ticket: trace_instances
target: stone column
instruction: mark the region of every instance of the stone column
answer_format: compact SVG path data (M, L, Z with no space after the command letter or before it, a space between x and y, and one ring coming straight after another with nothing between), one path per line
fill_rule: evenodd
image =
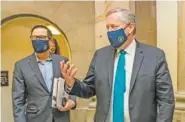
M184 122L185 120L185 85L184 81L185 79L184 75L185 69L185 48L184 50L185 44L185 2L171 1L157 1L157 46L164 50L166 54L168 65L172 79L174 88L176 101L174 118L173 122ZM171 14L166 14L169 13Z
M157 1L156 5L157 21L157 47L158 47L164 50L168 64L169 69L172 79L175 92L177 91L177 47L178 39L177 30L178 18L177 20L178 14L178 6L177 1ZM169 14L166 13L171 13Z
M136 19L136 39L141 42L144 43L154 46L157 46L157 42L156 21L156 1L136 1L135 4L135 9L134 7ZM131 9L133 9L132 7Z
M185 122L185 2L183 1L179 1L178 4L178 71L177 86L176 103L176 112L174 118L174 122Z
M184 92L185 94L185 2L183 1L179 2L178 3L178 82L177 87L179 92Z

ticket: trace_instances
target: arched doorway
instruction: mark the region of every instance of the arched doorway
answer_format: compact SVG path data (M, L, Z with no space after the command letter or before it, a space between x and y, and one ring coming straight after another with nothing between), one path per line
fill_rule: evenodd
M20 15L14 15L7 18L6 18L0 22L2 22L1 29L1 58L2 56L1 63L1 70L4 71L8 71L9 79L8 77L9 82L9 86L7 86L1 87L1 91L2 99L1 104L2 108L2 115L1 120L4 122L13 122L12 105L11 93L12 85L12 75L15 62L33 53L32 45L31 43L30 36L30 32L32 27L38 24L41 24L46 26L52 31L53 35L53 36L57 41L60 48L60 54L66 57L70 60L71 58L70 52L70 48L66 37L60 28L56 25L47 19L36 15L26 14L22 14Z

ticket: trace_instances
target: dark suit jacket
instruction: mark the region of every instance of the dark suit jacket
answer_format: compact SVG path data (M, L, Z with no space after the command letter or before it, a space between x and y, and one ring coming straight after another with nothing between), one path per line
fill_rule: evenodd
M33 54L29 56L17 62L16 62L14 71L13 76L13 80L12 95L13 105L14 121L17 122L52 122L54 118L56 122L70 122L69 111L63 112L60 111L51 107L52 97L52 93L48 91L47 87L44 80L37 63L35 54ZM67 61L68 60L64 57L53 54L51 54L52 61L53 65L53 73L54 77L63 77L61 76L60 67L60 61L65 60L63 61ZM76 99L73 95L69 97L74 101L76 101Z
M136 50L130 86L129 99L129 108L130 118L131 122L172 122L173 115L174 109L174 94L172 86L172 82L170 76L164 52L158 48L150 46L136 42ZM115 50L110 46L108 46L103 48L96 51L92 60L89 70L85 79L81 82L77 80L76 81L70 93L71 94L76 95L83 98L87 98L91 97L95 95L97 96L97 102L96 111L94 119L95 122L105 122L108 115L111 99L113 77L114 61Z

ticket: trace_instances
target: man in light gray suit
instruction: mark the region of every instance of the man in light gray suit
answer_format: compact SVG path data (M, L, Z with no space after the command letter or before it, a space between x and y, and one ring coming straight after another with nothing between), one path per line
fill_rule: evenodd
M111 10L107 13L106 18L107 35L111 45L97 50L95 53L89 68L89 70L83 82L81 82L73 77L76 74L77 70L74 65L69 63L61 62L61 71L66 81L66 91L71 94L84 98L89 98L95 95L97 96L97 101L96 110L94 118L94 122L172 122L174 110L174 94L171 80L164 52L160 49L138 42L135 38L136 30L136 26L135 15L128 10L120 8L116 8Z
M50 54L49 46L49 42L52 38L52 34L50 30L46 27L42 25L36 25L31 31L31 38L33 47L35 52L31 55L15 63L15 67L13 75L13 79L12 96L13 104L14 122L70 122L69 110L75 108L76 100L75 96L68 96L70 97L65 99L67 99L66 105L63 107L57 105L58 109L52 108L52 89L53 79L56 78L62 77L60 70L60 61L67 61L67 58L54 54Z

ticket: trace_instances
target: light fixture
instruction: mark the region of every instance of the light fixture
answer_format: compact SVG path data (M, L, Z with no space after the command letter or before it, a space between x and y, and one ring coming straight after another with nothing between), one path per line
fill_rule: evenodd
M54 27L50 25L48 25L47 28L51 31L53 35L60 35L61 33Z

